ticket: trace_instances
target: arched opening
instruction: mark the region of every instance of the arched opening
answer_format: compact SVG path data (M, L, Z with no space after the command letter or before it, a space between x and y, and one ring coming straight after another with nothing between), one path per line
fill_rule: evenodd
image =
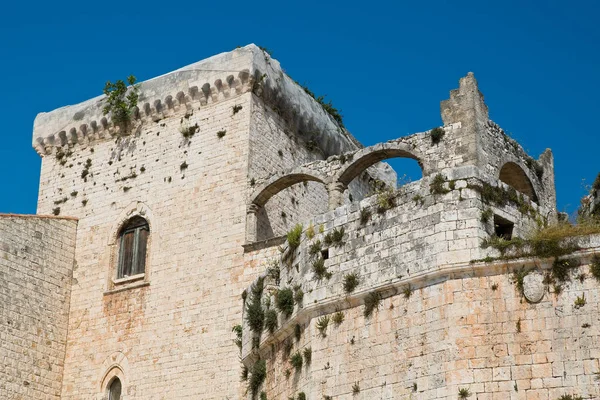
M519 192L528 196L533 201L537 203L538 199L532 184L530 180L522 168L517 164L513 162L508 162L500 169L499 179Z
M361 155L357 154L352 162L343 170L339 176L339 181L348 187L347 196L349 200L356 201L372 195L381 190L388 188L394 189L419 180L423 177L423 169L418 158L413 154L401 149L388 149L390 148L371 151ZM374 165L382 161L386 161L386 163L378 166Z
M121 400L122 384L118 377L114 377L116 378L112 379L108 387L108 400Z
M347 185L355 178L364 171L378 162L392 158L404 158L416 160L418 164L421 162L416 155L402 147L386 147L370 150L365 149L364 153L360 152L355 155L354 158L345 169L343 169L338 179L342 183ZM422 166L419 167L422 171Z
M328 210L328 194L327 189L322 182L311 180L307 180L291 184L284 186L279 186L279 190L275 193L271 193L259 209L256 216L256 241L262 241L274 237L283 236L298 223L305 221L316 215L324 213Z
M145 273L147 247L150 231L148 222L140 216L134 216L125 222L119 231L119 252L117 270L117 279L125 278Z

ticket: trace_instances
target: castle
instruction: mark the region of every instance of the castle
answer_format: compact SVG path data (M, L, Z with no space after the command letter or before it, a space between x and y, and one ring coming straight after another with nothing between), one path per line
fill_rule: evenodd
M334 112L287 76L276 61L258 47L249 44L139 84L139 101L127 130L103 114L104 96L36 116L32 144L42 159L37 215L0 215L0 394L7 399L374 399L519 399L600 398L599 285L595 271L600 268L600 236L594 231L560 240L528 239L532 233L557 223L553 158L550 149L534 160L491 119L473 74L468 74L440 105L444 126L365 148L346 131ZM383 160L404 156L418 161L424 178L395 189L397 175Z

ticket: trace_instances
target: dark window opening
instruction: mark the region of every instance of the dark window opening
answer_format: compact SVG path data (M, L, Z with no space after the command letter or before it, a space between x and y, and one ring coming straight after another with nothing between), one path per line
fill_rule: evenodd
M123 278L144 273L145 271L145 263L148 237L149 235L149 226L146 220L137 216L129 220L122 229L120 235L119 258L117 278Z
M494 214L494 219L495 235L504 239L509 240L512 238L514 223L504 218Z
M119 400L121 399L121 395L122 387L121 382L118 378L114 378L110 385L109 390L109 395L108 399L111 400Z
M327 249L325 249L321 251L321 255L323 259L323 260L327 260L329 257L329 250Z

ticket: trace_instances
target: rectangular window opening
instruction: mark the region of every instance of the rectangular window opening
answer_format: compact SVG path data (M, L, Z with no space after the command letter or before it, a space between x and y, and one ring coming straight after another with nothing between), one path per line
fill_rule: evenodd
M494 221L495 235L506 240L511 240L513 233L514 223L504 218L494 214Z

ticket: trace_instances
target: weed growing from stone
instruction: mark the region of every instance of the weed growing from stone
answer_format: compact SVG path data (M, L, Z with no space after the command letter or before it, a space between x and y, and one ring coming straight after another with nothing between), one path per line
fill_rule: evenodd
M60 209L61 211L60 207L57 207L53 209L52 212L53 215L58 216L60 213Z
M585 294L582 294L581 298L580 296L577 297L574 303L574 308L577 309L584 307L586 304Z
M360 393L360 387L358 382L355 382L352 387L352 391L353 395L356 395Z
M440 127L437 127L432 129L430 133L431 139L432 144L438 144L441 140L445 134L445 133L444 129Z
M471 393L469 389L467 388L459 388L458 395L460 400L461 399L466 399L471 396Z
M381 295L377 292L373 292L369 293L366 297L364 303L365 306L364 311L364 317L369 318L378 307L381 301Z
M314 225L311 223L308 227L305 233L307 238L310 240L313 239L313 238L315 235Z
M344 287L344 292L349 293L353 292L358 285L359 283L359 279L357 274L355 273L350 273L344 276L344 281L343 285Z
M233 331L236 335L236 339L235 337L234 342L236 345L240 350L241 352L242 346L242 331L243 329L241 325L239 324L237 325L235 325L232 329L232 333Z
M138 98L139 98L137 85L135 87L136 78L131 74L127 79L127 84L122 80L118 80L114 83L107 81L103 90L103 92L106 96L105 103L106 103L103 109L103 115L111 114L111 118L114 123L125 129L129 127L134 108L137 106ZM127 85L128 83L130 87L129 89Z
M294 302L298 305L300 306L301 305L303 301L304 293L300 286L301 285L298 285L294 286Z
M312 257L314 257L321 253L322 248L322 245L320 240L317 240L317 241L311 244L309 248L309 255Z
M223 138L226 134L226 130L219 130L216 134L219 139Z
M405 298L405 299L409 299L411 297L413 290L413 289L409 283L403 290L403 294Z
M287 318L293 313L294 307L294 296L293 292L291 288L283 288L278 291L275 296L275 304L277 309Z
M423 206L425 202L425 198L419 194L417 194L411 199L417 204Z
M325 265L325 261L323 258L319 258L313 262L312 266L312 270L315 276L318 280L322 280L323 278L330 279L332 275L327 269Z
M255 397L260 387L264 381L266 377L266 364L265 360L258 360L252 367L251 372L250 370L249 388L251 392L253 398Z
M482 223L488 223L491 218L492 218L493 214L493 213L492 209L488 208L481 213L481 217L480 219Z
M303 358L300 352L298 350L297 352L293 354L290 358L290 363L295 369L297 373L301 370L303 363Z
M242 110L243 107L240 105L234 105L232 109L233 116L234 115L238 113L238 112Z
M306 396L304 392L300 392L299 394L298 392L297 400L306 400Z
M306 365L310 365L312 360L312 351L311 347L308 347L303 350L304 361Z
M336 326L339 326L344 321L345 317L344 313L342 311L338 311L333 315L332 320Z
M329 316L322 316L324 317L320 317L317 321L316 327L320 334L323 338L327 336L326 333L327 328L330 320Z
M265 327L272 335L278 326L278 322L277 313L276 311L272 309L268 309L265 313Z
M244 382L248 380L249 372L248 368L244 365L242 365L242 370L240 375L240 379L243 383Z
M246 317L250 330L256 334L260 334L263 330L265 317L263 308L261 302L262 293L264 286L264 282L263 278L259 278L252 288L251 291L251 296L249 300L246 304Z
M301 240L302 233L303 227L301 224L296 224L293 229L288 232L286 236L287 236L287 240L290 248L294 250L299 247Z
M377 205L377 211L380 215L384 213L395 206L395 193L393 189L388 189L379 192L376 199Z
M521 319L519 318L516 323L516 331L517 333L521 333Z
M335 247L341 246L343 238L345 231L343 227L342 227L338 229L337 228L330 232L325 236L324 241L325 245L330 246L334 245Z
M446 180L444 176L441 174L437 174L433 179L430 184L430 193L434 194L435 195L440 195L448 193L449 191L450 190L446 189L444 185Z

